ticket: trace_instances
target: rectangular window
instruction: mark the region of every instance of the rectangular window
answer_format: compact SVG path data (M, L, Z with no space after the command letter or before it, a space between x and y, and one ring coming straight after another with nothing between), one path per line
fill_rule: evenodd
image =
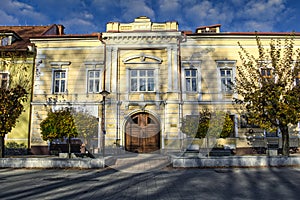
M8 87L9 79L9 73L5 72L0 72L0 87L3 88L7 88Z
M150 91L154 91L154 70L130 70L130 91L144 92Z
M300 72L298 72L295 78L295 84L296 86L300 86Z
M272 78L272 69L270 68L261 68L261 75L266 78Z
M221 67L220 71L221 81L221 88L223 92L230 92L232 91L233 77L232 69L228 69L224 68L223 70Z
M66 70L56 70L52 73L54 73L53 86L53 92L56 93L64 93L66 90L66 80L67 82L66 75Z
M100 70L92 70L88 71L88 93L99 93L100 91Z
M186 87L186 91L195 92L197 91L197 70L195 69L185 69L185 77Z

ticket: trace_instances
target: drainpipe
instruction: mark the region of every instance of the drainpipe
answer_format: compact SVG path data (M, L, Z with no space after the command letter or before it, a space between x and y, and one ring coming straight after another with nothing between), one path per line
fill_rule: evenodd
M181 62L181 46L180 46L183 39L186 39L186 35L187 34L183 33L183 38L181 37L177 39L178 51L178 65L179 81L178 80L179 84L178 84L180 95L179 93L180 98L179 105L179 123L180 123L178 128L180 132L181 146L182 149L183 145L183 136L181 132L181 128L183 119L183 94L182 85Z
M101 136L102 144L102 149L103 159L105 155L104 151L105 149L105 134L104 136L106 129L103 127L105 126L104 119L104 115L106 118L104 111L105 113L105 95L106 94L102 95L102 101L101 118L101 134L98 134L98 140L100 140L99 136ZM104 58L103 64L104 62L103 73L103 81L102 92L99 93L106 92L106 44L103 40L102 38L102 34L101 33L97 33L98 39L104 46ZM98 143L98 149L99 147L99 141ZM99 150L100 152L100 149Z
M33 114L32 109L32 99L34 92L34 79L36 66L35 58L36 60L37 53L35 45L33 47L32 45L33 59L32 69L31 86L31 90L29 98L29 104L30 102L29 109L29 118L28 133L27 150L30 151L31 147L31 131ZM29 53L30 55L30 51L26 53Z

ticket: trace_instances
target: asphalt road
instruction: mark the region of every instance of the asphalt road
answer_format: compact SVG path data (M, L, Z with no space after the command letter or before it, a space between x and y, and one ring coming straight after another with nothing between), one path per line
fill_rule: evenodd
M24 199L61 199L65 200L70 199L110 199L122 200L131 199L171 200L214 199L238 199L245 200L250 199L261 200L274 199L278 200L283 199L291 200L300 198L300 168L246 168L224 169L181 169L165 168L161 170L147 173L131 173L119 171L112 169L83 170L73 169L7 169L0 169L0 199L6 200L15 199L19 200Z

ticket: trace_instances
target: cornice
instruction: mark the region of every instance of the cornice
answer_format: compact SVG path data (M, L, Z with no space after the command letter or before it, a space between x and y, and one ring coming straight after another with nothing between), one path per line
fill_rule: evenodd
M103 33L103 40L110 42L118 41L129 42L146 42L150 43L161 42L165 42L180 39L182 36L181 32L175 32L135 32L127 33L129 32L123 33Z

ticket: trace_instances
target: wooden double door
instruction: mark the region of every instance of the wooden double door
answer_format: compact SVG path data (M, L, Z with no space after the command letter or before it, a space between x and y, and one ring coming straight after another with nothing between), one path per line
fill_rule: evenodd
M125 132L125 149L128 151L138 153L148 153L156 151L160 149L160 125L157 119L153 116L148 113L144 112L142 112L131 116L126 123Z

